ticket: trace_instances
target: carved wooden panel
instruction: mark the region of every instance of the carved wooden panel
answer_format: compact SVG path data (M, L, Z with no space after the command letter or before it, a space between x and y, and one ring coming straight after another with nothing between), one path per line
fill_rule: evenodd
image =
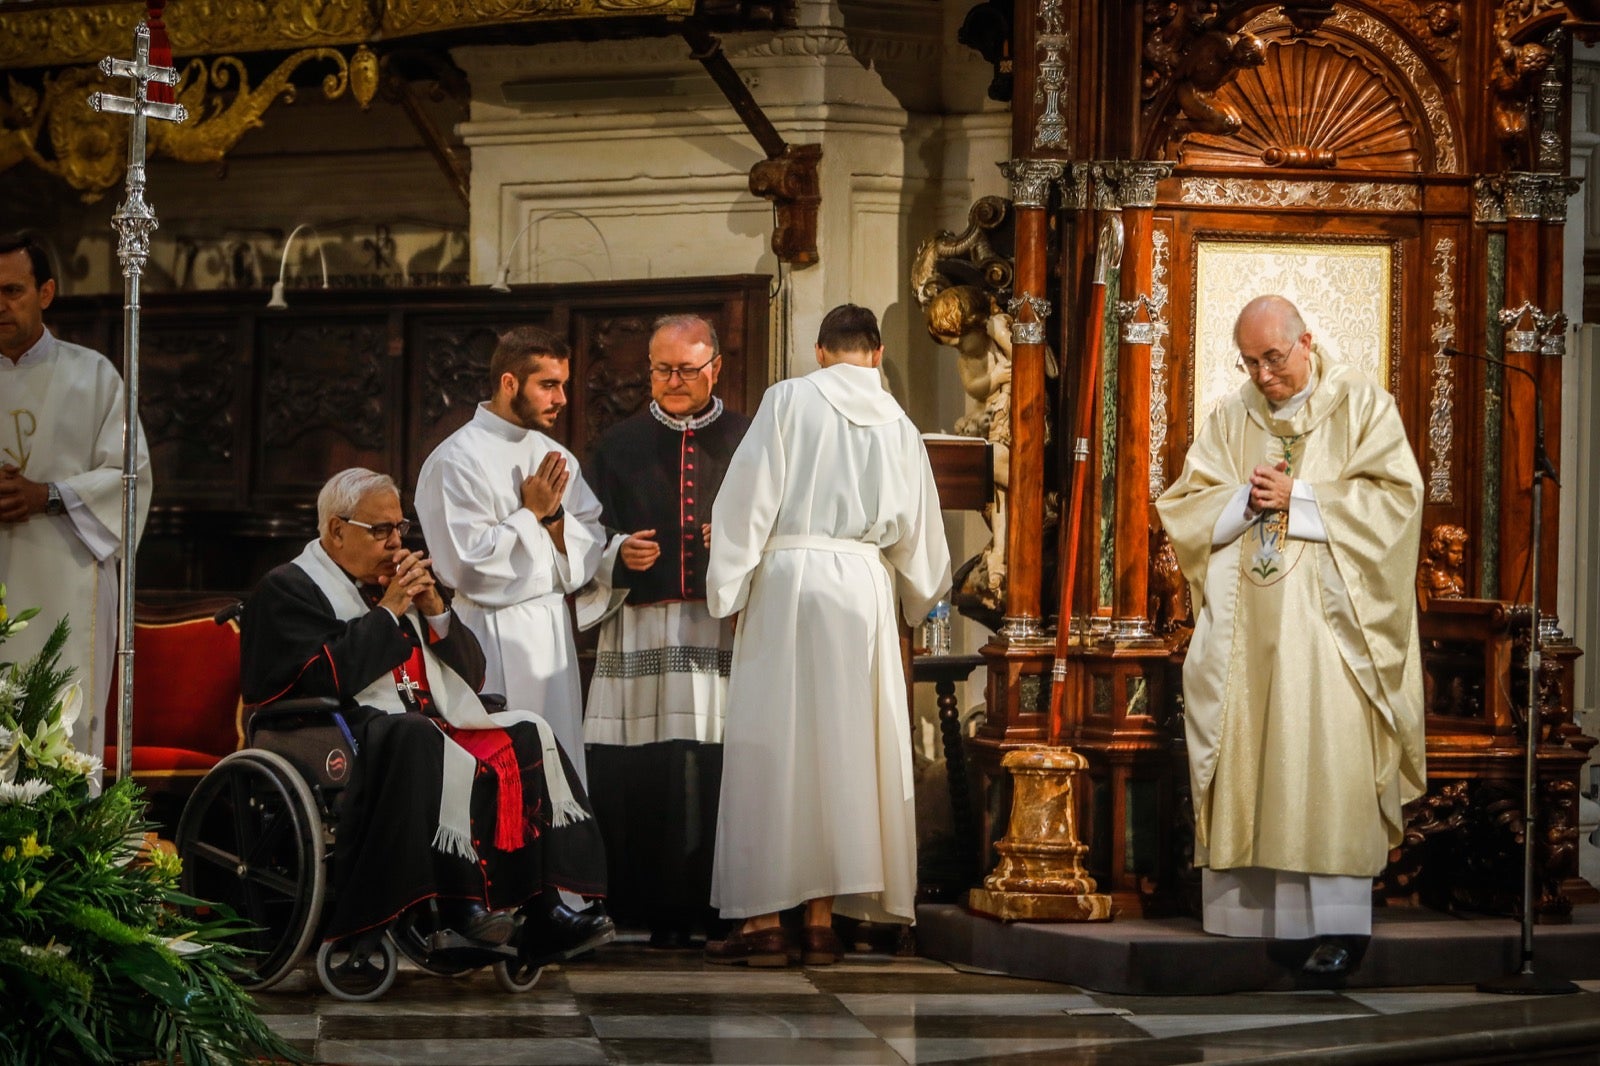
M1241 117L1244 124L1237 134L1193 133L1179 147L1177 158L1184 165L1199 167L1278 167L1415 172L1421 169L1425 150L1407 100L1380 68L1366 57L1326 42L1302 40L1268 41L1263 65L1246 69L1217 92L1218 99Z
M239 338L236 324L225 319L212 322L163 322L145 331L141 340L141 392L163 398L160 406L146 404L140 414L151 452L154 482L197 499L226 504L241 496L244 421L239 416L237 398L248 389L248 366L235 358Z
M752 413L767 382L769 278L754 276L516 287L510 295L476 289L298 291L288 312L266 310L260 291L159 295L145 299L141 349L141 417L152 445L156 471L151 516L139 555L140 596L175 590L247 591L269 567L292 557L314 531L314 496L329 474L355 464L394 473L409 494L423 459L489 395L488 364L499 333L518 324L543 325L566 339L573 352L569 408L553 432L583 458L596 434L649 399L646 353L650 324L663 313L704 313L719 330L724 358L718 392L731 408ZM58 298L46 317L56 335L94 347L120 363L121 305L116 297Z
M414 485L424 459L444 438L471 419L476 406L490 395L489 364L500 333L514 324L549 325L548 321L530 318L527 322L489 321L457 313L446 316L418 315L408 326L407 350L416 354L407 393L411 413L406 443L405 485Z
M388 331L385 317L364 316L349 320L321 316L308 320L263 320L260 326L261 363L256 401L259 413L259 434L255 473L260 495L300 505L312 498L330 473L353 465L392 471L395 467L388 419L397 406L396 361L388 359Z

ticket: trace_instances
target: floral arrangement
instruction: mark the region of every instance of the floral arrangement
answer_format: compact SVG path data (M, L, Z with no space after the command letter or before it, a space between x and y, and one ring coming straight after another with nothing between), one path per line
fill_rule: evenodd
M192 916L196 901L177 891L181 864L175 853L153 846L141 793L132 781L118 781L97 796L91 784L101 760L71 747L71 728L82 710L82 691L59 661L69 628L63 618L37 655L24 663L0 663L0 1002L0 1063L117 1063L155 1059L191 1066L300 1058L254 1014L249 996L230 978L241 951L223 939L241 927L236 918L202 922ZM0 583L0 644L27 625L37 608L9 616Z

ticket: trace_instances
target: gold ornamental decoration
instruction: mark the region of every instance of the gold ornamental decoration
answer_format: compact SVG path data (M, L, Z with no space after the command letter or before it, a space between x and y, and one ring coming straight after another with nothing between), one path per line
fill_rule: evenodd
M695 0L169 0L163 14L174 56L183 57L346 46L423 34L525 22L652 16L692 16ZM124 2L56 7L29 5L31 10L6 12L4 33L0 35L0 68L9 70L87 65L123 45L146 11L144 4Z
M27 161L67 182L87 202L94 202L122 181L126 164L127 124L92 110L87 103L89 93L115 88L95 67L75 67L45 75L42 90L36 90L14 78L7 78L7 96L0 100L0 170ZM192 163L220 163L246 132L262 125L262 115L275 101L292 101L296 92L289 80L298 68L315 60L330 63L336 68L323 79L322 91L330 100L344 94L348 84L347 60L337 50L321 47L306 49L289 56L255 86L251 87L243 61L226 55L209 61L194 58L184 67L175 97L189 112L186 122L153 126L147 131L149 153Z

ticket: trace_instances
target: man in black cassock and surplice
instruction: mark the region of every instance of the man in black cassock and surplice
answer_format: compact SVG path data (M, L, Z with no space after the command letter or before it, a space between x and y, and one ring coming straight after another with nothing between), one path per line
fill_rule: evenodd
M246 607L242 629L242 689L245 702L263 704L294 697L332 697L340 700L358 750L353 771L338 812L334 907L324 935L339 939L385 924L415 904L437 897L445 924L468 938L495 945L510 939L516 907L524 909L524 951L543 961L575 954L611 938L613 927L605 915L578 914L559 903L557 889L592 897L605 893L605 853L585 792L547 724L534 713L515 710L490 713L478 696L486 659L475 637L443 602L425 557L401 545L407 528L396 485L388 476L357 468L334 475L318 495L318 539L263 579Z
M595 446L588 474L611 536L595 582L600 591L625 590L626 603L602 623L584 723L591 789L606 845L614 896L607 902L613 915L643 918L656 948L689 948L697 926L720 940L721 926L709 904L733 629L730 620L711 618L705 603L708 523L722 477L750 421L712 395L722 360L713 324L698 315L665 316L655 323L648 354L652 398L646 409L608 429Z

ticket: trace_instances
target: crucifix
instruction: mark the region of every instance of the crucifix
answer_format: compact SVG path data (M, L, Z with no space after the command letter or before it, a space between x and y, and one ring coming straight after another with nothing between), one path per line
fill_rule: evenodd
M421 682L411 678L405 664L396 669L397 678L395 682L396 688L403 702L409 707L415 709L420 707L420 698L417 694L424 689Z
M125 199L113 215L112 225L119 235L118 253L125 281L124 324L124 351L123 502L121 531L123 551L119 576L120 618L118 702L119 712L117 780L127 779L131 773L133 738L134 546L137 539L137 448L139 300L140 280L150 245L150 235L158 226L156 215L144 199L147 118L179 122L187 120L187 111L181 104L150 101L148 94L149 84L176 85L179 76L174 68L150 65L150 30L142 22L135 28L133 61L104 57L98 67L105 76L130 78L134 87L130 98L95 92L87 101L94 111L132 115L129 140Z

